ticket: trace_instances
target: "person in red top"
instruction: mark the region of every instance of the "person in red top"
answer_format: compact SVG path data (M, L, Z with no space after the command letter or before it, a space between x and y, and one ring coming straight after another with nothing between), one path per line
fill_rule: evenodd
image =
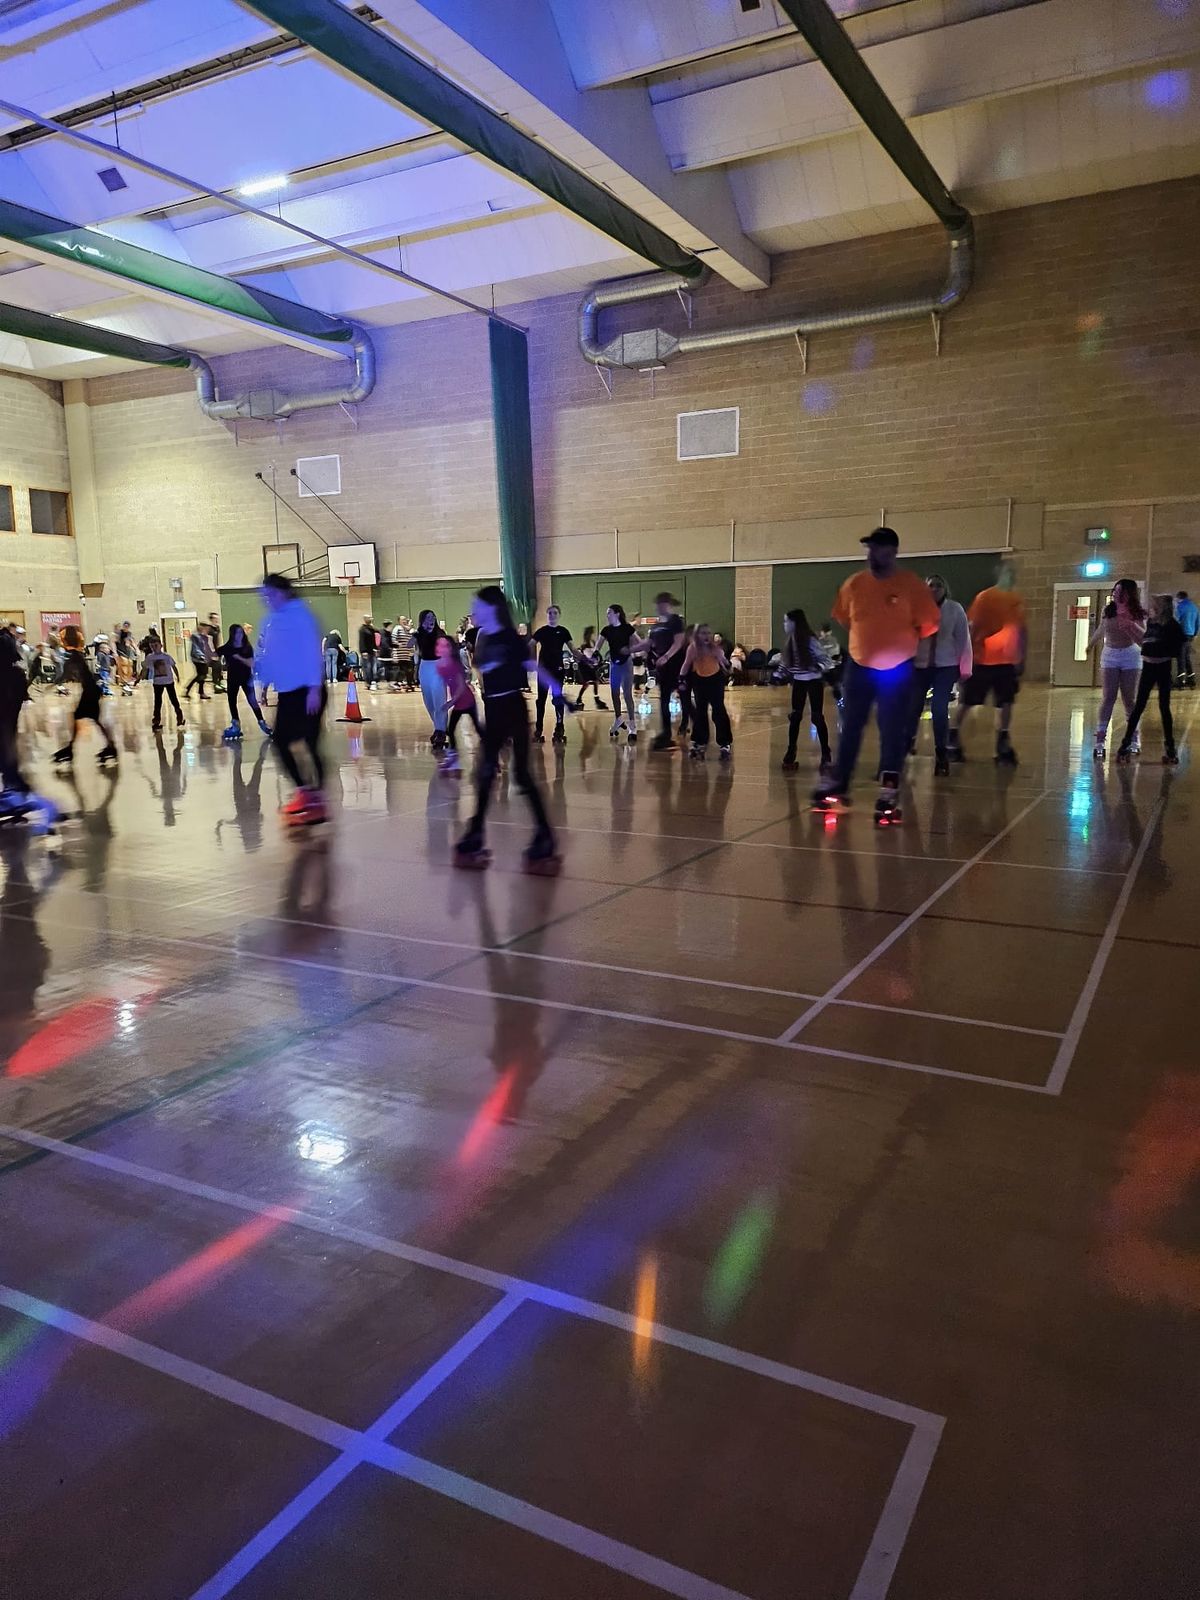
M814 794L814 808L828 811L846 803L864 732L873 705L877 707L880 738L882 788L874 810L879 826L901 820L898 793L907 746L908 709L912 691L913 662L920 639L936 634L941 620L938 607L922 578L898 565L899 536L889 527L878 527L860 541L866 547L867 567L842 584L832 610L833 619L849 630L849 646L843 688L842 728L833 775Z
M998 567L996 584L979 592L968 609L973 657L972 673L963 680L956 726L950 733L948 754L953 761L964 761L961 734L971 708L985 704L990 695L996 707L996 762L1014 767L1018 762L1010 738L1012 711L1025 658L1027 635L1024 601L1015 588L1016 568L1007 560Z
M439 764L441 771L446 774L457 773L460 769L457 751L456 732L458 724L464 717L471 722L478 737L482 740L482 731L479 720L476 700L458 651L453 641L443 635L436 643L436 667L439 678L446 684L450 708L447 732L448 746Z

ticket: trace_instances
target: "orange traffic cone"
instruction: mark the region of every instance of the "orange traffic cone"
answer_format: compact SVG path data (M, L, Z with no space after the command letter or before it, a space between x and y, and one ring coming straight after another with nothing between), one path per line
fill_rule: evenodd
M364 717L359 704L355 673L352 668L348 673L345 715L336 720L352 724L360 724L371 719Z

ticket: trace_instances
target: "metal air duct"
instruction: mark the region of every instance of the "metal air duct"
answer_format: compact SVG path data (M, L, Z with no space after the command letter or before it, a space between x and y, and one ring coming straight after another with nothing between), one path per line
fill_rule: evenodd
M236 398L220 399L217 395L215 376L209 363L194 354L189 363L195 374L197 400L204 415L218 421L257 420L282 420L297 412L331 406L357 404L371 396L376 382L376 358L374 348L365 330L351 323L352 335L351 352L354 365L353 381L341 388L323 389L290 395L273 389L251 390Z
M975 257L972 216L951 194L824 0L779 0L780 4L898 168L936 214L948 237L949 261L942 289L927 296L798 315L761 323L676 335L658 328L623 334L603 345L599 336L599 313L603 308L690 290L697 284L675 273L666 272L597 284L587 293L579 308L579 347L584 359L599 367L636 369L661 365L686 353L732 347L789 337L804 339L815 333L884 324L920 316L939 318L959 304L972 286Z

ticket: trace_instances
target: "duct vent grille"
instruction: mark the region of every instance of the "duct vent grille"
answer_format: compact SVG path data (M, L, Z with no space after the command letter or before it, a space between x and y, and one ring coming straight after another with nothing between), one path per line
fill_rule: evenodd
M682 461L738 456L740 447L740 408L734 407L677 414L677 460Z
M334 454L296 460L295 469L300 497L320 496L326 498L341 494L341 470L340 455Z

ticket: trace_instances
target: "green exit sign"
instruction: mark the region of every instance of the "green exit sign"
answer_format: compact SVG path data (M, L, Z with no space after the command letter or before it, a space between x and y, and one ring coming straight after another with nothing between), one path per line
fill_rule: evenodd
M1092 527L1085 530L1085 543L1092 545L1107 543L1111 537L1111 530L1107 527Z

